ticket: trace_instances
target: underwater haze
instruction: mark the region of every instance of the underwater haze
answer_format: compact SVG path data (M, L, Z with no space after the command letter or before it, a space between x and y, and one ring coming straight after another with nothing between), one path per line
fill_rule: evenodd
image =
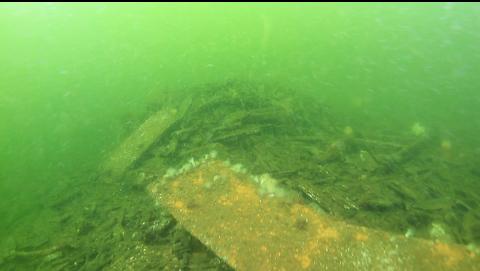
M82 267L79 260L67 259L67 249L60 256L46 252L38 259L36 254L25 257L11 257L13 251L35 251L51 247L64 230L65 209L51 211L52 201L80 186L84 197L109 198L117 194L103 194L87 187L96 180L99 166L124 139L165 102L167 94L188 95L190 89L239 82L285 89L293 96L305 93L312 96L332 118L332 141L335 130L341 135L354 133L400 145L407 144L409 138L430 137L432 146L423 157L442 157L442 165L451 178L440 178L454 195L449 203L428 201L418 212L439 212L438 217L407 221L400 229L390 225L375 225L373 217L367 226L404 234L408 230L419 232L419 237L431 238L437 225L447 232L445 240L477 248L480 240L480 168L480 4L470 3L182 3L1 3L0 12L0 241L0 266L8 270L32 270L32 265L42 270L95 270L109 267L96 262L99 266ZM374 202L359 198L359 212L374 212L376 217L382 217ZM351 222L361 224L362 217L334 211L325 204L327 211ZM421 168L434 159L424 158L407 172ZM70 212L80 215L87 207L75 204ZM37 235L28 232L39 225L44 225ZM344 152L340 163L353 161ZM454 218L437 221L452 211ZM421 206L426 199L422 196L414 205ZM387 205L385 212L393 210L397 204ZM69 250L80 250L81 245L72 245ZM77 221L74 214L66 220ZM352 190L352 198L361 195ZM265 90L267 97L276 95ZM75 224L75 230L85 229ZM398 199L401 206L409 205Z

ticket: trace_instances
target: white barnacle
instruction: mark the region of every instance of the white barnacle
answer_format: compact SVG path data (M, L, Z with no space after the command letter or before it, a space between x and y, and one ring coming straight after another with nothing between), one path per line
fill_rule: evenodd
M411 131L414 135L418 137L422 137L426 135L426 129L421 123L417 122L415 122L411 127Z
M196 167L198 163L197 163L193 157L191 158L190 158L188 162L192 167Z
M212 150L209 154L209 156L211 159L215 159L217 157L218 153L216 150Z
M268 174L262 174L259 178L259 183L260 187L259 191L261 195L266 195L272 197L276 196L278 197L282 197L286 195L286 193L284 189L279 185L278 180L277 180L273 178Z
M405 237L410 238L414 236L415 234L415 229L413 228L408 228L404 235Z
M231 166L231 164L230 160L227 160L223 162L224 166L229 167Z
M234 165L230 168L235 172L240 173L245 173L246 171L246 170L242 164L238 163Z
M183 165L180 169L180 173L184 173L188 171L193 167L191 163L189 162L187 162L187 163Z
M168 168L166 172L163 177L164 178L170 178L176 176L178 173L176 169L174 168Z

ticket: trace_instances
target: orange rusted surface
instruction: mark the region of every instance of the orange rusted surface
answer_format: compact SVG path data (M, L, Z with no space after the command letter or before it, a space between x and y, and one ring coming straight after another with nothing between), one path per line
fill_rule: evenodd
M163 179L149 186L150 194L161 204L167 207L180 223L197 238L234 268L238 270L466 270L480 270L480 258L462 246L435 242L398 236L379 231L348 224L318 213L307 205L297 200L261 195L256 185L247 174L234 172L220 161L208 161L170 180Z

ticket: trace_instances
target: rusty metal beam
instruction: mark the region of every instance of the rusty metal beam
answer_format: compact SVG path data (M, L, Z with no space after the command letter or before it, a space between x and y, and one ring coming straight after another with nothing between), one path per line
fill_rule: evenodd
M480 262L479 257L462 246L400 236L380 231L352 225L318 213L312 208L298 200L259 193L259 188L248 174L235 172L221 161L210 160L171 179L163 179L149 186L150 193L157 202L167 207L177 220L196 237L235 269L240 270L433 270L480 270Z

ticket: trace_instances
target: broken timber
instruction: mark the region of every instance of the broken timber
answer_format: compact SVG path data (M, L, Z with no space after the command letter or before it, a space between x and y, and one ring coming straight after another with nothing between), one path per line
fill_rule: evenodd
M150 117L137 129L116 149L105 163L101 166L101 170L103 176L113 179L121 178L127 169L137 161L163 133L166 130L171 126L176 119L177 111L175 110L160 110Z
M436 270L480 270L480 257L469 251L463 246L406 237L348 224L320 214L304 203L279 197L260 196L256 185L247 174L234 172L221 161L208 160L195 168L183 173L172 179L162 179L149 185L149 193L158 203L168 208L174 217L192 234L235 269L240 270Z

